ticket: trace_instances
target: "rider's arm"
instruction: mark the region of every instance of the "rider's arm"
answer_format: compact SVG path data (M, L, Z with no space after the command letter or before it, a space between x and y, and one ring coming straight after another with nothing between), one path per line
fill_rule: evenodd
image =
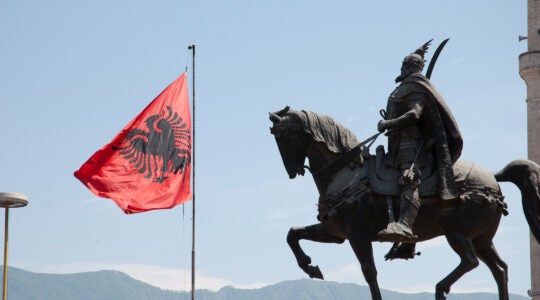
M410 125L415 124L420 118L425 105L422 94L413 94L408 97L412 97L409 103L409 110L401 116L397 118L388 120L381 120L379 127L379 131L383 131L387 129L392 129L401 128Z

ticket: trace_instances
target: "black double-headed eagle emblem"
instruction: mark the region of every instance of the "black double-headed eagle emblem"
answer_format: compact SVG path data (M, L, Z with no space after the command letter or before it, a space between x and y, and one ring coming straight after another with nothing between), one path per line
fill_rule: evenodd
M166 106L166 108L159 114L149 116L144 122L145 126L147 130L139 129L133 129L129 131L122 142L118 146L112 147L125 159L141 173L147 179L153 178L154 182L161 183L173 174L181 174L191 159L191 140L190 127L177 112L173 112L171 106Z

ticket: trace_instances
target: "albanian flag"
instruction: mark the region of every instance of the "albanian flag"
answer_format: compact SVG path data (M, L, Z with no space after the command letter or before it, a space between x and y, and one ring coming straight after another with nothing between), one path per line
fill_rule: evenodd
M111 199L127 214L142 212L157 209L168 209L192 199L190 182L191 170L191 122L186 77L185 73L172 83L158 96L109 143L92 155L74 174L87 188L97 196Z

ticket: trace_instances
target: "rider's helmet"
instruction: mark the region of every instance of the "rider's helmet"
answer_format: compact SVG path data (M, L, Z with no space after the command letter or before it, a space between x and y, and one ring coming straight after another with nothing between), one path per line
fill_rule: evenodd
M430 40L423 45L414 52L405 57L402 63L401 72L400 76L396 77L396 83L401 81L408 76L412 74L421 72L423 70L425 63L424 56L427 51L432 40Z

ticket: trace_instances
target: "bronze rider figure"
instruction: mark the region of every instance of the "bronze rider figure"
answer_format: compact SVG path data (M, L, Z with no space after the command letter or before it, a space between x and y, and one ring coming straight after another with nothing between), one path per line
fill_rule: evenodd
M438 172L440 187L440 198L444 200L454 199L458 197L454 182L453 165L459 158L463 144L462 138L456 122L450 110L429 79L421 74L424 67L424 55L427 51L431 40L403 59L401 73L394 81L401 84L390 94L384 118L378 124L379 132L387 131L388 141L388 151L387 158L392 167L400 172L399 184L401 192L399 221L388 223L387 228L378 233L379 240L401 242L411 241L415 238L412 228L420 207L420 198L418 190L421 175L420 170L427 167L435 168Z

